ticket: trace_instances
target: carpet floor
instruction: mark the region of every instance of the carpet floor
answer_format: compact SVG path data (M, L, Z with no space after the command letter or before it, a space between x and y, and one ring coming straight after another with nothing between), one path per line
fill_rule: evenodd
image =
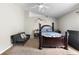
M73 49L74 48L68 47L68 50L66 50L62 48L44 48L41 50L38 49L38 43L39 45L38 39L29 39L24 46L20 45L16 45L14 46L9 50L2 54L5 55L78 55L79 53L79 52L77 53L78 52Z

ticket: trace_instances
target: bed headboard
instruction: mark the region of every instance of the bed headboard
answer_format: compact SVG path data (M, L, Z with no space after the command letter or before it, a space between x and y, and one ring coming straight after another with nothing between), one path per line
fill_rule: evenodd
M39 28L40 32L44 27L49 27L53 30L51 31L54 31L54 24L53 22L51 27L51 25L44 25L42 26L39 22Z
M52 23L52 27L51 25L44 25L42 26L39 22L39 40L41 36L41 31L42 33L41 29L46 26L49 27L53 28L52 29L53 32L54 30L54 23Z

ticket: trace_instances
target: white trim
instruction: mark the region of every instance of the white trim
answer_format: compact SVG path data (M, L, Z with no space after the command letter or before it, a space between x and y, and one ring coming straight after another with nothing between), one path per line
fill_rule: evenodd
M3 53L12 47L14 45L11 45L7 47L7 48L0 52L1 55Z

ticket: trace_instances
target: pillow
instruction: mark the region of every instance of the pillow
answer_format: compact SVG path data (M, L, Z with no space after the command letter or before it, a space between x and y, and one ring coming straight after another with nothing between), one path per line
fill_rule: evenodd
M21 34L21 38L23 39L27 37L26 36L25 34Z
M24 38L26 38L26 36L27 35L23 34Z
M53 29L49 28L45 30L48 32L52 32L52 30Z
M43 29L42 27L42 32L51 32L52 30L52 28L50 27L44 27Z

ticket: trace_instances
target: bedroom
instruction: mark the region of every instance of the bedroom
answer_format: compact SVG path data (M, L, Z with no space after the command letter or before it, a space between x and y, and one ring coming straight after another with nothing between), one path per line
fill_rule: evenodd
M33 55L31 54L36 55L70 55L79 54L79 51L78 51L75 49L69 46L68 45L68 50L66 50L62 48L44 48L41 50L38 49L39 45L38 47L39 44L38 39L39 41L38 37L36 37L34 36L35 32L33 32L39 29L39 23L41 23L43 25L52 25L53 22L54 24L54 30L62 33L63 36L65 36L65 32L68 30L76 30L77 33L79 30L78 25L79 27L79 3L9 3L11 4L7 3L3 3L1 4L0 2L0 16L1 14L0 21L0 25L1 23L0 28L1 26L0 35L2 40L0 42L0 51L1 55L3 52L3 55ZM21 32L25 32L25 33L30 35L30 39L23 45L25 46L19 45L12 46L14 45L11 42L11 37L10 39L11 35L13 35ZM5 51L8 49L10 49L9 51ZM52 52L54 53L51 53Z

